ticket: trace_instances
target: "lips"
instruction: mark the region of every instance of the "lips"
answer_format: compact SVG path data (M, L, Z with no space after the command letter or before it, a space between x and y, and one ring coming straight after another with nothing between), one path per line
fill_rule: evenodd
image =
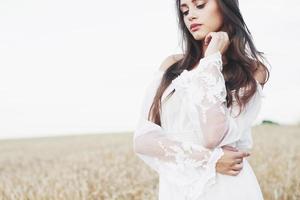
M193 30L197 28L201 25L203 24L199 24L195 23L193 24L191 24L190 29Z

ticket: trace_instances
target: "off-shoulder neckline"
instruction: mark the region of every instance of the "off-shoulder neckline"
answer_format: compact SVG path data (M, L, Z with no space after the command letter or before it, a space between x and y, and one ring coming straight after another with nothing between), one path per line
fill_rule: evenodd
M265 92L264 94L263 88L259 81L255 79L255 80L257 84L257 90L255 91L259 92L260 95L264 97L265 97ZM154 72L160 76L162 76L163 75L165 71L158 69Z

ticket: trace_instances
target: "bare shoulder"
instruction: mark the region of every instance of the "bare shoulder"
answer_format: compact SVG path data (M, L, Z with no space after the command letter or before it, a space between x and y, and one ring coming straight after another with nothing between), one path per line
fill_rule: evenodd
M264 67L261 65L259 65L259 66L256 70L254 74L254 77L263 87L266 82L267 78L267 72L265 68L266 67Z
M182 59L183 59L184 55L185 54L172 54L174 55L167 56L163 61L160 66L159 70L164 71L165 71L172 65Z

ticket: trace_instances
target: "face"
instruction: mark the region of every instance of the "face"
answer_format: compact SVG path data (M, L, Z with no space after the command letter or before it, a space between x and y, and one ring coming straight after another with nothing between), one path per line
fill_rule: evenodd
M181 12L183 16L184 22L187 28L196 40L203 40L208 33L211 32L215 32L220 31L221 28L223 24L223 18L216 0L181 0L180 9ZM192 29L190 26L195 23L198 24L202 24Z

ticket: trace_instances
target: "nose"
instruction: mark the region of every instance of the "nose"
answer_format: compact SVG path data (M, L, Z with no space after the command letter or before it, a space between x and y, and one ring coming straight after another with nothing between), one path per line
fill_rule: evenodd
M187 17L189 19L187 20L193 21L191 20L196 19L195 11L192 9L190 9Z

